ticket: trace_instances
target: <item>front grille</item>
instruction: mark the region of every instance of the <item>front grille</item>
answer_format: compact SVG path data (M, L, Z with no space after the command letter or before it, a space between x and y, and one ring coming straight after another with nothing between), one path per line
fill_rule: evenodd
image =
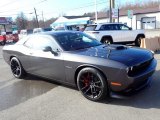
M151 63L153 59L153 58L145 62L135 66L134 65L132 70L129 70L128 75L130 76L134 76L142 72L148 68Z

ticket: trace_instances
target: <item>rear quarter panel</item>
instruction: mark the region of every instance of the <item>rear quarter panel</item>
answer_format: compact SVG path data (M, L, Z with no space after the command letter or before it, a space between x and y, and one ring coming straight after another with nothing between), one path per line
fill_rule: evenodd
M8 45L3 47L3 57L5 61L9 64L10 64L10 61L11 57L17 57L20 61L22 64L25 70L26 68L27 70L26 66L27 67L26 63L27 63L25 60L25 56L28 54L26 54L28 50L26 49L24 49L26 48L21 45L15 45L17 44L13 45Z

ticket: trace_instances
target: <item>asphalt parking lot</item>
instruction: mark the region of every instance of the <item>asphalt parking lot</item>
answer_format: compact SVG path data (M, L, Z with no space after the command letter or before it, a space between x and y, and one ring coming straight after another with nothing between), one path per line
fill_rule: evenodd
M101 102L93 102L86 99L80 94L78 90L51 82L46 81L43 79L29 75L24 80L20 80L13 77L10 70L9 66L4 62L2 55L2 46L0 46L0 120L60 120L160 120L160 52L157 52L155 56L158 62L157 68L152 78L152 82L151 86L145 89L138 94L134 95L127 99L111 99L110 102L105 101Z

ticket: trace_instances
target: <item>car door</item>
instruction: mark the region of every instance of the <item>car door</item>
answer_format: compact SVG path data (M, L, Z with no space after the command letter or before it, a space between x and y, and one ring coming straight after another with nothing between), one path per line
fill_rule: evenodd
M104 26L103 24L100 28L101 34L104 36L111 36L113 40L113 42L119 42L120 39L121 41L122 37L119 33L119 31L116 25L114 24L105 24Z
M116 24L119 26L119 32L120 30L119 35L121 35L123 39L121 39L125 42L129 42L134 41L136 37L133 31L134 30L132 30L127 26L123 24L118 24L120 25Z
M48 78L56 80L60 80L65 81L65 76L64 65L63 56L62 56L60 51L56 53L58 54L56 55L55 55L49 51L48 52L44 52L43 49L48 46L49 46L55 51L60 50L60 48L53 38L51 36L43 35L38 35L29 40L32 40L32 47L30 51L29 62L30 60L30 65L29 72L33 74Z

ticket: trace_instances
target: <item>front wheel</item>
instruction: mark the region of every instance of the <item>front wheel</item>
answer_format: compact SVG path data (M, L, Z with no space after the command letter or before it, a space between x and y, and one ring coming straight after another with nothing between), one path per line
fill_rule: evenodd
M6 41L2 41L1 44L1 45L5 45L6 43Z
M93 68L88 67L83 69L79 72L77 79L77 85L83 96L90 100L94 101L98 101L103 99L107 97L108 93L107 83L105 78L104 77L98 70Z
M23 78L25 74L25 72L19 60L15 57L13 57L10 62L11 72L12 70L13 75L17 78Z

